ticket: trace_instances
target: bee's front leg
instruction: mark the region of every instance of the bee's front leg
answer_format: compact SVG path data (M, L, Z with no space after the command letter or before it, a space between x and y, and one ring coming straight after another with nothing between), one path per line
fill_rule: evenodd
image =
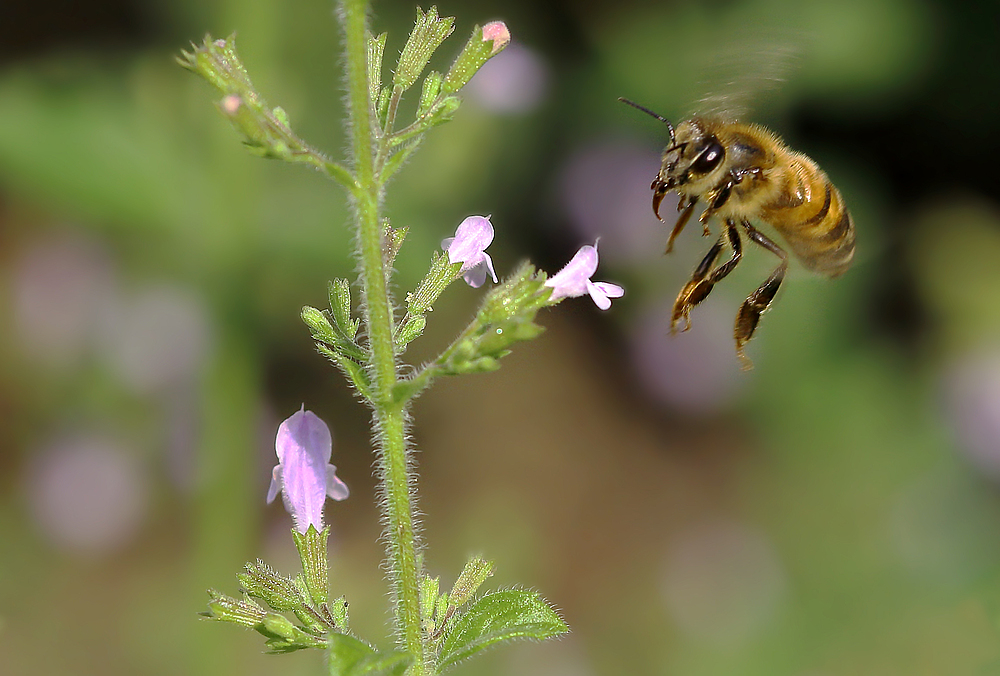
M715 212L725 204L729 199L731 195L733 187L739 183L742 179L742 175L738 174L733 170L726 175L726 178L706 194L706 200L709 205L701 215L699 220L704 229L704 235L708 236L710 233L708 222Z
M703 259L694 272L691 279L681 290L674 304L671 321L671 333L676 332L679 323L683 321L684 325L680 330L686 332L690 327L689 311L708 296L715 284L729 274L740 261L742 254L742 243L737 229L733 220L727 220L724 232ZM727 240L733 250L732 257L723 264L712 270Z
M682 211L681 212L669 236L665 251L665 255L671 253L675 239L685 227L693 212L697 199L691 196L687 201L686 206L683 198L678 201L678 211Z

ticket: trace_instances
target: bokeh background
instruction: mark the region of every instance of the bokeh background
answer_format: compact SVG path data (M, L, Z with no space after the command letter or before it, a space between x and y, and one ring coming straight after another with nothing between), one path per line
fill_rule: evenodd
M881 676L1000 673L1000 210L995 167L1000 129L995 3L895 0L576 1L439 2L458 28L432 64L445 68L475 23L503 18L516 41L473 80L456 121L437 129L390 187L386 215L411 231L397 264L399 296L420 280L433 249L469 213L492 214L498 235L491 252L503 272L527 257L552 273L582 244L601 237L601 278L624 284L628 294L604 314L583 299L544 313L545 336L516 349L496 374L442 381L414 406L427 567L449 584L471 553L497 560L496 584L536 588L560 608L574 632L562 641L500 649L455 671L475 675ZM235 31L255 84L306 139L340 157L344 148L339 33L329 1L2 0L0 13L0 675L321 674L319 653L267 656L256 633L198 621L208 586L233 594L242 562L258 556L291 573L297 566L282 508L264 503L277 423L304 403L334 427L338 472L353 489L350 501L330 505L333 593L348 595L354 628L384 645L387 619L367 413L315 349L297 315L301 305L323 306L326 281L353 269L344 194L313 172L249 156L213 106L213 91L172 61L190 41ZM668 336L669 305L709 242L691 227L669 258L661 255L668 228L651 216L649 187L665 137L663 126L614 100L625 95L677 120L700 98L729 88L749 99L753 115L820 162L847 198L859 230L856 266L833 283L794 269L749 349L756 370L739 372L730 336L735 309L775 264L769 254L750 249L739 269L695 312L689 334ZM417 363L435 354L468 319L481 294L458 284L444 295L408 358ZM374 27L390 32L387 63L399 52L414 16L410 3L386 0L373 7Z

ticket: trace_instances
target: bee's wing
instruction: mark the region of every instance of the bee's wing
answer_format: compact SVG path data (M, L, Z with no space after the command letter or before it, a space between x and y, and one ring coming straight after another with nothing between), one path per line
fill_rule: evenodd
M694 104L690 112L693 115L732 119L746 118L751 111L761 108L765 99L775 94L798 66L803 52L804 39L801 34L772 31L746 31L732 40L726 41L702 67L699 88L704 93Z

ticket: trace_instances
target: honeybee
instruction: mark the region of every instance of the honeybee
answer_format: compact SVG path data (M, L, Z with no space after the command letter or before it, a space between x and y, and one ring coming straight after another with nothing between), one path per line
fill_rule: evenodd
M672 332L690 328L690 310L708 296L714 285L728 275L742 259L742 235L780 258L779 266L742 304L736 316L734 334L737 355L744 371L753 367L743 348L753 335L763 312L770 306L786 274L789 259L785 250L751 224L754 219L772 227L806 268L832 279L845 273L851 265L855 249L855 227L840 193L812 158L788 148L780 138L761 126L713 117L692 117L673 126L669 120L627 99L619 99L665 123L671 138L662 155L662 166L651 184L653 212L662 221L658 208L669 191L678 192L678 218L668 238L666 253L671 252L675 239L689 221L700 199L707 205L699 219L706 237L710 234L708 223L713 216L723 222L722 234L696 268L690 281L682 288L674 304L671 321ZM728 243L732 256L720 265L716 263Z

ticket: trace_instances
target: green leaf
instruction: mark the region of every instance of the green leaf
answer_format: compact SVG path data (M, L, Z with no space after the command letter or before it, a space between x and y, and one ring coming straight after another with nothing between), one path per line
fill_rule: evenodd
M524 590L502 590L485 596L476 601L458 619L442 640L438 662L438 670L442 671L486 648L502 642L520 638L542 640L568 632L568 627L559 616L537 593Z
M328 661L330 676L401 676L413 661L412 656L407 653L394 651L390 652L377 652L365 643L353 637L342 634L331 634L328 639L329 644Z

